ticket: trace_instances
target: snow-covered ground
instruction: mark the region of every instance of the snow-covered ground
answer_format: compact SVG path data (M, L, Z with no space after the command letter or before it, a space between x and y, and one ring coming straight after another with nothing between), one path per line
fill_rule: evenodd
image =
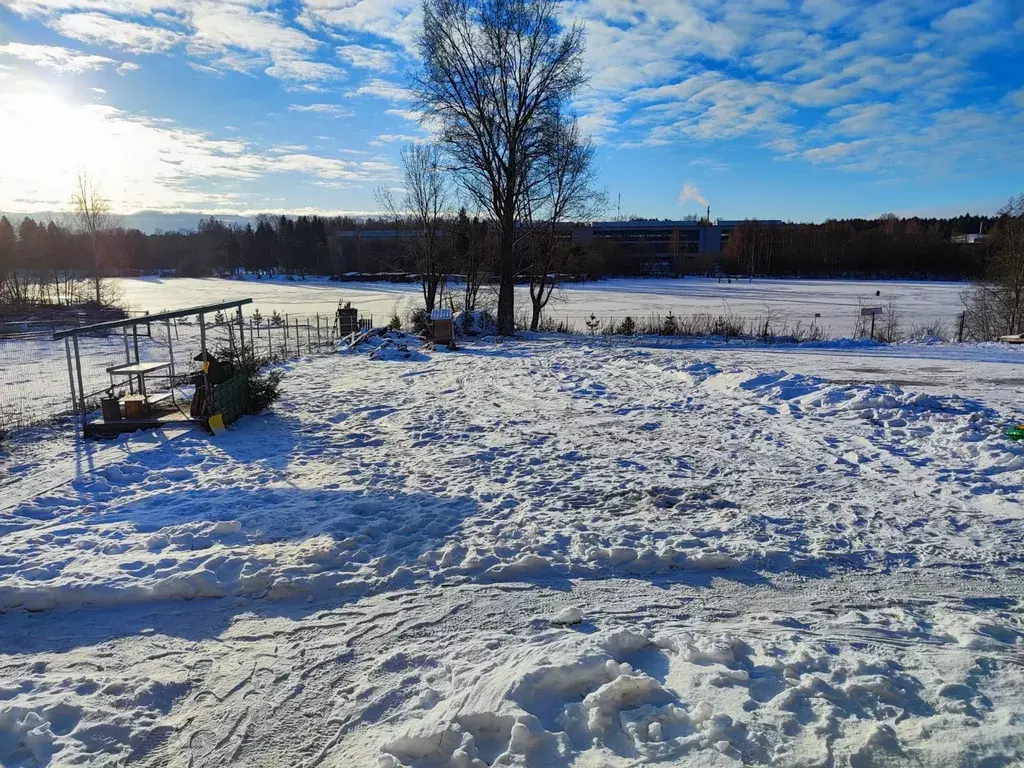
M460 352L394 349L374 359L364 350L289 365L284 397L269 414L244 419L222 437L149 435L86 445L40 431L14 443L0 489L0 765L486 766L781 765L1014 765L1024 758L1024 449L1001 434L1022 412L1021 351L989 345L816 345L785 348L538 339L466 346Z
M635 319L672 312L678 316L699 313L732 314L751 319L771 315L774 320L788 324L817 325L836 337L852 337L860 306L886 306L891 298L897 301L906 327L921 326L938 320L954 333L962 304L960 296L967 284L944 282L890 281L768 280L727 282L701 278L678 279L616 279L583 284L569 284L554 297L547 313L582 332L585 320L594 312L599 319L621 321L627 314ZM265 314L273 310L298 314L333 313L339 300L350 301L363 312L382 319L423 301L418 284L361 283L339 283L316 279L304 281L145 278L118 280L120 293L133 309L153 311L251 296L255 307ZM516 305L526 310L530 303L525 287L518 292Z

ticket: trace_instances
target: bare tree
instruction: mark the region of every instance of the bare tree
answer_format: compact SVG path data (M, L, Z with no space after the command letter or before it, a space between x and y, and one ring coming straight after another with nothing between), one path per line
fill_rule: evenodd
M571 233L566 230L566 223L592 218L595 212L604 206L604 197L594 190L593 167L594 149L591 141L581 136L575 118L562 116L550 122L544 144L544 153L538 160L537 182L532 185L524 199L523 222L527 225L530 236L525 248L527 254L525 270L529 277L529 289L532 306L531 330L537 331L543 310L547 305L571 254Z
M401 227L406 230L409 256L420 278L426 311L430 313L441 300L450 269L449 245L445 242L445 227L451 211L452 189L447 171L442 167L440 151L435 144L413 144L402 151L401 156L404 173L404 199L400 205L390 190L382 188L377 191L377 200L389 217L395 220L397 230Z
M535 179L531 175L544 153L546 128L587 80L583 65L584 37L582 25L563 29L557 18L558 0L424 0L424 27L418 43L424 69L413 79L413 89L427 124L434 128L473 204L494 220L499 246L498 330L505 335L514 332L514 293L517 270L517 217Z
M1003 335L1024 333L1024 193L1008 202L999 212L999 219L991 235L984 280L973 285L964 295L966 334L980 340L988 340Z
M113 214L109 201L100 194L89 178L87 173L80 173L77 178L77 185L71 201L71 218L80 233L87 236L93 263L93 279L96 304L102 303L102 284L99 242L101 236L116 225L116 218Z

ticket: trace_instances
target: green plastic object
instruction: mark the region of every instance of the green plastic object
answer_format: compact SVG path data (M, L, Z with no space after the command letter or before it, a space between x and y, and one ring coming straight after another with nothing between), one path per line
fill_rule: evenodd
M1010 440L1024 440L1024 424L1020 424L1007 430L1006 435Z

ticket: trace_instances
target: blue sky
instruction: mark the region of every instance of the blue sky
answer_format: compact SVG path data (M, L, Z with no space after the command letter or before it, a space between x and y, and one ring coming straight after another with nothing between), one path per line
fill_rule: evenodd
M1024 191L1024 2L1017 0L575 0L563 3L561 14L586 23L591 81L574 106L598 145L599 179L613 201L622 194L622 213L674 218L712 206L712 217L810 220L891 212L936 215L994 211L1011 195ZM404 89L405 73L417 66L414 41L421 14L418 0L310 0L280 3L257 0L3 0L0 9L0 211L58 210L66 206L77 173L85 170L120 211L154 210L253 215L258 212L372 212L375 188L399 186L398 152L405 143L425 137Z

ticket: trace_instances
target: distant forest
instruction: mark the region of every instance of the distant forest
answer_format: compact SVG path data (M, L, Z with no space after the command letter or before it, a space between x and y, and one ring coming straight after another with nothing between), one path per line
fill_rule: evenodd
M342 275L349 273L398 273L415 271L401 238L342 236L341 232L395 230L393 221L312 216L286 217L258 216L254 225L227 225L215 218L203 219L195 230L146 234L138 230L112 227L98 235L97 253L103 275L135 275L162 271L190 277L233 274L242 271L255 274ZM774 227L752 221L734 230L717 262L730 275L829 277L895 277L971 279L984 275L989 251L987 243L954 243L954 235L992 231L1000 225L1000 217L966 216L944 219L882 217L878 219L831 220L821 224L789 223ZM13 221L0 216L0 302L41 301L63 304L87 298L81 277L94 268L89 238L55 222ZM574 248L566 270L585 279L651 274L651 263L613 242L595 240L589 249ZM673 259L675 274L711 274L716 267L713 259ZM487 222L474 221L473 229L487 244Z
M959 280L981 278L985 273L989 251L988 242L962 243L954 241L954 236L992 232L1004 217L984 217L967 215L946 219L900 218L888 215L875 219L829 220L822 224L785 224L781 226L766 226L751 221L734 230L722 252L721 265L726 274L764 276L936 278Z

